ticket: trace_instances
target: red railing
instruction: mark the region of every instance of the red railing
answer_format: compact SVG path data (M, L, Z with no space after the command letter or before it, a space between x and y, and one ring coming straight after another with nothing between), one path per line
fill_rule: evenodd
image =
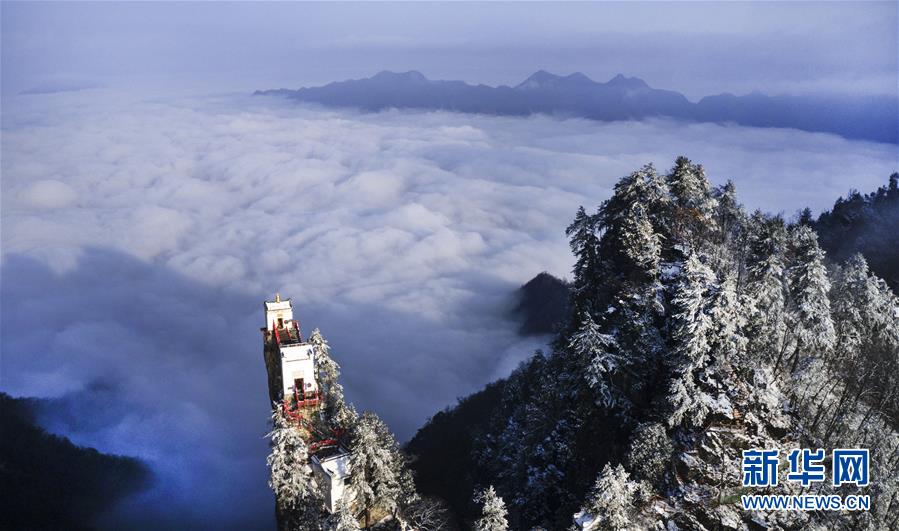
M293 397L294 403L296 407L302 407L318 405L320 398L319 392L302 392L295 389Z
M300 328L299 323L295 318L292 322L295 330L297 334L297 337L298 341L302 342L303 341L302 334Z
M329 438L316 441L310 444L309 447L310 452L315 452L325 447L337 446L339 443L338 439Z
M330 436L319 431L305 418L300 410L291 406L291 401L289 397L282 402L282 407L285 415L292 421L305 428L310 433L310 438L316 439L308 445L311 453L327 447L338 446L343 435L343 430L337 429L332 429ZM319 401L317 395L314 401ZM313 394L318 395L317 392Z
M283 411L288 417L294 420L302 420L302 413L298 410L301 408L320 405L320 392L315 392L303 393L303 399L299 398L300 393L295 391L294 395L291 397L285 398L282 404Z

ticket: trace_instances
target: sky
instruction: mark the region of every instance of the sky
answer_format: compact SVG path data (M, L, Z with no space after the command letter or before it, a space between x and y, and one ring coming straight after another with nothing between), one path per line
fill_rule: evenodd
M292 299L304 332L319 327L342 367L344 388L357 408L377 411L403 441L434 412L508 372L543 344L541 338L521 338L507 315L516 288L541 271L568 276L573 262L563 232L579 205L594 208L609 195L617 179L651 161L664 171L681 153L704 165L714 185L732 179L746 208L790 215L806 205L820 212L851 188L869 192L897 169L897 146L792 130L656 121L607 123L546 117L493 117L436 112L359 112L311 107L249 94L254 89L317 83L413 68L430 76L488 83L515 83L539 68L561 73L578 70L600 80L621 72L694 97L721 92L891 94L896 90L896 4L424 4L3 4L2 9L2 127L0 167L0 390L14 395L61 398L66 407L41 419L47 429L103 451L137 456L152 466L155 486L110 511L101 527L271 528L273 501L266 483L267 390L261 349L262 301L277 292Z
M563 74L580 71L597 80L608 80L618 73L641 77L653 86L681 91L692 99L723 92L742 94L757 90L771 94L816 92L894 94L897 90L897 2L786 2L458 3L130 3L3 3L3 92L98 85L138 89L247 90L297 86L371 75L380 70L419 70L433 79L461 79L473 83L516 84L540 68Z

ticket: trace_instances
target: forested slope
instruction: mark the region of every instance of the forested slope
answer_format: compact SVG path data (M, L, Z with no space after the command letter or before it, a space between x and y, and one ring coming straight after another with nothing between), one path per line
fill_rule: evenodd
M146 463L134 458L100 453L96 449L77 446L68 439L48 433L35 423L33 408L41 399L15 398L0 392L0 529L95 529L97 524L96 520L122 499L147 487L153 479Z
M899 174L893 173L890 177L887 185L879 187L876 191L863 195L857 191L852 191L847 198L839 198L832 209L821 214L817 220L812 220L810 211L804 211L800 221L813 227L819 235L821 245L826 251L830 258L841 261L849 258L852 254L861 253L868 261L871 269L888 283L895 293L899 293Z
M462 401L465 419L439 414L409 443L420 490L444 498L464 521L475 514L464 492L491 484L506 502L512 528L566 529L579 510L597 528L753 529L761 527L843 529L887 529L899 527L899 420L899 300L859 254L829 268L815 232L803 224L788 225L782 218L743 211L732 184L712 189L701 167L682 157L663 175L649 165L618 181L613 196L592 213L581 208L567 230L575 257L570 319L547 353L539 352L491 390L502 394L499 403ZM869 512L750 512L739 508L741 450L753 448L841 448L871 448L872 485L861 490L872 498ZM440 431L472 450L450 469L431 466L438 457L421 452ZM797 486L784 482L777 493L799 493ZM826 483L815 491L826 494L834 489ZM840 495L858 491L841 486Z

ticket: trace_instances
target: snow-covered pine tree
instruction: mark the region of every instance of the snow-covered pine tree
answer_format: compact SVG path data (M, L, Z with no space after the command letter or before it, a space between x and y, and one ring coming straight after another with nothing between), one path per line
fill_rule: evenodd
M481 505L481 516L475 523L473 528L477 531L508 531L507 512L505 504L502 498L497 495L492 485L486 488L475 495L475 502Z
M643 282L656 278L658 274L664 227L662 223L664 219L663 214L668 207L667 194L663 183L652 166L648 165L620 180L616 185L612 197L602 204L596 217L595 229L601 232L600 249L601 259L607 262L603 272L614 273L622 279ZM606 278L604 284L612 280L611 288L615 289L614 279ZM579 277L576 269L575 278Z
M883 280L870 273L866 260L860 255L855 255L841 268L833 289L832 303L838 356L832 357L829 364L835 372L842 375L847 387L859 390L852 402L858 402L863 391L872 395L869 399L877 409L884 409L888 415L899 416L899 394L896 390L899 385L899 300Z
M774 361L780 355L785 344L786 329L783 317L786 299L785 261L786 229L782 219L778 217L770 218L757 210L751 217L747 225L747 245L744 269L745 271L744 288L742 293L747 322L745 335L749 339L748 352L755 359Z
M330 351L330 347L327 341L322 335L319 329L315 328L310 334L309 341L313 346L315 354L316 369L318 373L317 378L318 383L326 396L334 392L334 386L337 385L340 373L338 364L332 359Z
M715 189L713 195L717 200L716 212L715 216L717 231L714 241L718 244L710 249L710 257L714 262L716 270L729 271L736 274L737 286L739 285L739 270L744 254L744 232L746 221L746 214L736 195L736 188L731 180L724 185Z
M619 235L621 248L625 256L632 262L635 269L652 278L658 276L661 250L661 236L656 233L646 208L640 204L634 204L623 221L621 230Z
M612 197L603 203L595 217L595 229L601 236L599 242L599 264L590 283L596 284L592 308L573 315L567 338L563 338L561 354L572 351L577 362L568 367L567 371L585 371L601 398L600 403L615 403L622 420L627 421L632 404L645 398L644 387L652 378L656 364L653 360L665 347L655 323L665 310L663 303L663 286L660 280L662 251L668 228L666 217L670 204L666 185L650 164L623 178L616 184ZM575 269L575 281L580 273ZM628 355L615 355L617 351Z
M346 403L342 386L339 382L340 368L336 361L331 356L330 347L318 328L312 331L309 339L315 350L316 367L318 374L318 382L321 388L324 399L324 413L331 426L347 431L355 421L358 415L353 407Z
M888 349L899 344L899 330L896 326L897 318L897 297L882 280L871 273L864 257L857 254L850 258L841 270L835 288L833 309L837 323L837 340L841 348L856 353L867 342L873 345L881 344Z
M360 529L357 517L353 513L352 509L345 499L340 499L337 504L334 511L327 519L324 527L325 531L356 531Z
M721 243L726 244L734 241L740 229L745 217L745 213L742 207L737 200L736 187L732 181L728 180L725 184L715 190L714 196L717 200L716 219L717 225L722 235Z
M712 295L711 318L712 323L709 339L710 347L719 361L727 360L729 365L745 365L745 359L748 340L743 333L746 323L744 312L737 289L737 275L735 271L725 271L723 280L719 276L718 287Z
M576 260L574 267L575 275L575 280L572 286L572 305L580 311L589 311L593 308L595 296L598 291L598 287L595 280L599 277L601 269L601 262L599 254L599 237L597 233L596 216L588 215L582 205L578 210L573 221L566 229L566 234L569 238L570 246Z
M699 250L707 247L707 236L717 230L716 223L716 212L717 202L710 192L710 186L702 166L692 164L690 160L682 156L676 159L675 165L666 177L666 181L671 194L674 210L671 220L673 235L680 240Z
M663 425L657 422L650 422L639 425L631 436L631 443L626 458L627 467L637 479L646 481L656 486L661 482L667 465L669 465L673 451L673 445Z
M620 530L627 529L630 524L637 484L631 480L626 470L621 465L613 466L606 464L596 481L585 508L587 512L596 518L597 529L610 530Z
M684 262L676 292L673 299L674 313L671 318L671 348L668 361L672 375L669 385L668 400L671 410L668 420L670 426L679 425L685 421L692 425L700 424L709 410L710 400L697 384L695 372L706 366L710 352L709 335L716 325L711 313L713 293L718 290L714 273L695 253L690 252Z
M406 513L410 511L414 507L419 506L423 499L417 491L412 473L406 465L406 461L403 455L398 452L397 457L394 462L398 484L396 497L393 510L393 516L402 522L407 521Z
M829 294L831 287L824 261L824 253L818 245L817 237L811 228L800 225L793 228L790 234L791 259L787 272L789 298L785 311L785 324L791 340L790 372L795 372L802 358L812 356L827 356L835 344L836 338L831 313ZM779 370L784 354L783 349L775 364L775 370Z
M269 485L275 493L279 528L284 529L318 529L322 503L322 499L308 462L308 452L306 443L298 429L288 421L281 408L276 403L272 415L273 429L268 435L272 442L271 452L266 461L270 469Z
M402 456L395 440L388 428L378 416L371 412L364 412L353 426L350 438L351 454L350 468L352 472L351 479L351 486L356 495L356 499L365 514L365 528L370 526L371 510L376 506L387 512L392 512L398 503L398 499L402 492Z
M604 407L626 407L623 403L626 399L620 389L615 386L613 379L622 361L618 349L618 345L613 335L601 333L599 327L588 312L583 312L579 329L572 336L569 343L569 347L583 362L587 369L585 376L591 387L595 389Z

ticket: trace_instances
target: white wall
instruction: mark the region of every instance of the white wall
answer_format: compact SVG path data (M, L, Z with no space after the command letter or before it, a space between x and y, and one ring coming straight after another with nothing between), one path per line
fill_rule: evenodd
M306 386L305 392L313 392L318 390L315 371L314 360L314 351L312 346L307 344L281 346L281 362L283 393L285 398L293 395L294 378L303 378Z
M347 492L348 488L343 477L335 477L328 473L318 461L312 460L312 466L322 491L325 497L325 505L329 511L333 513L336 509L336 505L346 492L348 502L353 500L352 492Z
M292 303L288 300L287 300L278 302L266 301L265 304L265 317L266 321L265 326L270 332L273 328L273 323L277 323L279 318L286 322L293 319Z

